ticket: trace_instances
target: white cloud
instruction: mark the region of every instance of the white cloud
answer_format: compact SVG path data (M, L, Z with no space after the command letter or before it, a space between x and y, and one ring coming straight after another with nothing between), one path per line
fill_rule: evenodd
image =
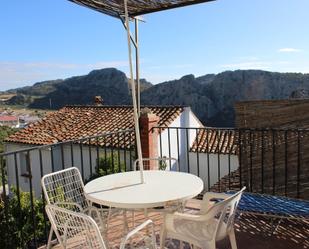
M277 51L280 53L295 53L302 52L302 50L301 49L293 48L282 48Z

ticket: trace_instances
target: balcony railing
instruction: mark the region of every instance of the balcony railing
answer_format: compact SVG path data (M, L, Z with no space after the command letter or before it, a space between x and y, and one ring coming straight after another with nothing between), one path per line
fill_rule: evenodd
M299 129L234 129L157 127L152 130L156 135L159 157L175 158L178 162L177 170L194 174L200 177L204 180L205 191L224 191L228 189L238 189L243 186L247 186L248 191L254 192L309 199L309 165L309 130ZM40 178L45 174L73 166L78 167L85 182L95 177L119 172L133 170L135 157L135 135L133 130L126 130L43 146L28 146L12 143L6 145L6 152L0 155L1 170L0 174L1 178L2 199L0 205L0 229L1 235L0 248L36 248L40 245L45 243L48 235L49 225L44 209L45 202L41 194ZM168 168L173 168L173 162L169 162Z
M0 248L36 248L40 245L45 243L48 235L49 227L49 223L44 210L45 202L40 183L41 177L45 174L74 166L80 169L83 180L86 182L97 176L126 171L133 169L133 163L135 159L135 133L131 130L126 130L103 134L49 145L38 146L24 145L12 143L5 144L7 152L0 154L1 171L0 173L1 179L0 220L0 229L1 235L0 244Z
M238 189L245 185L250 192L280 195L294 198L309 199L309 129L234 129L200 128L157 127L153 130L159 134L157 143L159 148L158 153L160 157L177 158L179 167L181 171L187 172L198 175L204 180L205 190L224 191L231 189Z

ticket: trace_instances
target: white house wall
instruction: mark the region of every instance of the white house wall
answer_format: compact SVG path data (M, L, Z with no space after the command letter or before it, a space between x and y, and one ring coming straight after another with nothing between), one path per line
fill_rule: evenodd
M62 158L60 153L58 158L53 160L53 167L55 171L74 166L79 169L85 181L90 178L91 170L94 174L97 161L97 151L96 147L92 147L90 151L88 146L83 146L82 151L82 157L81 154L81 150L79 145L72 145L73 153L73 162L72 164L71 146L67 145L63 145L63 154L64 168L62 165ZM41 175L47 174L52 172L51 149L41 149L42 159L42 166L43 172L41 172L40 165L40 158L38 149L30 152L30 161L32 173L32 180L33 190L35 193L36 197L40 197L41 193ZM7 156L8 182L9 186L17 186L14 155ZM19 180L19 186L22 191L30 191L30 183L28 177L21 176L21 167L19 154L16 155ZM129 151L119 150L120 162L125 164L128 170L133 166L134 156L134 152L130 153ZM31 146L16 144L6 144L6 152L31 148ZM104 148L99 150L99 155L104 158L105 154ZM112 153L108 148L106 151L107 156ZM118 155L118 150L113 150L114 155ZM115 172L119 171L115 168ZM130 156L132 157L130 163ZM90 152L91 154L91 161L90 158ZM90 160L91 162L91 168L90 165Z
M71 146L67 146L64 148L65 162L65 168L72 166L77 167L83 175L83 178L87 180L95 170L97 163L97 148L92 146L90 150L88 146L83 146L81 154L81 149L79 145L73 145L73 162L72 164L71 151ZM130 153L127 149L127 151L114 149L113 151L109 149L105 150L101 148L99 150L99 156L104 158L106 153L107 158L113 152L114 157L119 154L120 162L125 164L129 171L131 164L133 168L134 152ZM90 152L91 150L91 160L90 157ZM132 157L130 163L130 156ZM89 166L91 162L91 168ZM116 172L119 169L115 169Z
M188 152L194 141L196 137L197 130L192 128L198 128L202 127L202 125L188 106L170 125L169 127L191 128L187 130L185 129L174 129L172 128L168 129L164 129L158 139L158 155L161 157L170 157L178 159L179 157L179 167L181 171L188 171ZM176 165L172 163L172 169L176 169ZM176 135L178 131L178 136Z
M170 127L180 127L181 129L165 129L158 138L158 156L164 157L172 157L178 159L180 171L195 173L197 167L194 163L193 156L190 155L189 150L193 144L198 130L193 128L199 128L203 126L192 112L190 108L184 108L184 110L170 125ZM95 172L95 168L97 163L97 151L96 147L92 147L89 151L89 146L82 146L82 153L79 145L73 144L72 149L70 145L63 145L63 160L62 158L62 152L60 147L53 149L53 153L57 154L53 160L53 170L55 171L74 166L80 170L85 180L89 178L91 174ZM31 161L33 189L38 197L41 192L40 180L42 175L52 172L51 148L42 150L42 161L43 173L40 169L40 159L39 152L36 150L31 152ZM8 166L8 179L10 185L16 185L16 177L14 157L10 155L7 160ZM127 169L128 171L133 166L134 156L134 152L132 152L120 150L119 153L122 162L126 161ZM25 145L11 143L13 144L6 144L6 151L14 151L32 147ZM29 191L29 178L19 176L19 184L21 189L25 191ZM19 158L16 163L20 172L20 161ZM104 149L100 149L100 154L104 156ZM203 164L205 160L201 154L200 159ZM176 170L176 166L174 163L171 168ZM114 150L114 154L118 154L118 150ZM72 161L71 150L73 150L73 159ZM106 150L107 154L112 152L110 150ZM129 158L131 154L133 158ZM215 176L215 172L211 175ZM192 128L190 129L183 129L184 128ZM91 167L89 166L91 160ZM64 164L62 166L62 160Z
M32 172L32 180L33 190L38 198L41 192L41 188L40 179L41 179L40 160L39 151L37 150L30 153L30 161ZM9 186L17 186L16 175L14 155L7 156L7 166L8 182ZM29 192L30 190L30 179L27 177L21 176L21 167L19 154L16 155L17 160L16 164L18 172L19 186L21 190ZM46 174L51 172L51 160L50 151L46 150L41 150L42 156L42 162L43 170L42 175ZM6 144L6 151L12 151L30 148L31 146L15 144Z
M189 155L190 169L190 173L197 175L199 175L202 180L203 178L204 186L205 190L209 190L208 188L212 186L219 181L219 179L229 174L229 168L231 172L236 170L239 166L238 156L236 155L218 154L214 154L200 153L190 152ZM208 179L208 166L209 168L209 182ZM199 167L199 172L197 171Z

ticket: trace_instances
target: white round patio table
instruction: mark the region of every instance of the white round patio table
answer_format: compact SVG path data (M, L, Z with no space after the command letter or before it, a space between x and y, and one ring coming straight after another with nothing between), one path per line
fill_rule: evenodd
M90 182L85 185L85 192L86 198L95 203L106 206L127 209L153 208L163 206L169 202L174 201L184 201L194 197L200 193L203 189L203 181L198 177L194 175L186 173L169 171L147 170L144 174L145 183L141 184L140 171L134 171L114 174L98 178Z

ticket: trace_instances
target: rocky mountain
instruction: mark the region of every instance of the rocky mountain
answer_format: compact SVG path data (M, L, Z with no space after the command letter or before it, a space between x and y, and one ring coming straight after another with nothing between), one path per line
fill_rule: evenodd
M208 119L208 115L212 115L218 112L215 110L211 110L214 106L211 99L207 96L203 90L204 86L198 82L198 80L192 75L187 75L178 80L170 81L155 85L141 93L141 104L152 105L183 105L190 106L202 122L207 123Z
M12 93L17 94L5 103L10 104L26 105L31 108L48 109L58 109L66 105L82 105L93 104L94 96L100 95L103 99L103 103L108 105L123 104L131 104L130 89L128 79L124 73L114 68L108 68L104 69L91 71L88 75L72 77L64 80L45 81L37 83L32 86L25 87L9 90L5 93ZM153 85L145 79L140 79L142 92Z
M46 94L43 98L35 99L28 107L35 108L50 108L50 104L52 109L58 109L66 105L72 105L77 104L81 105L92 104L95 96L99 95L103 98L104 104L110 105L118 103L119 104L126 104L130 101L128 84L126 75L122 72L113 68L106 68L106 69L90 71L89 75L72 77L64 80L55 86L55 90Z
M40 82L36 83L32 86L27 86L19 88L8 90L7 93L14 93L19 95L44 96L47 94L56 90L56 86L61 83L62 83L63 80L59 79L55 80L53 80Z
M309 89L309 74L293 73L277 73L258 70L238 70L236 71L228 71L215 75L211 74L196 78L192 75L185 76L178 80L171 81L162 83L154 86L149 89L144 91L142 95L142 103L149 104L179 104L190 105L193 110L205 125L209 126L230 127L234 126L234 111L233 106L236 101L268 99L288 99L294 91L295 96L297 92L306 93Z
M235 71L228 71L217 74L209 74L195 78L193 75L187 75L177 80L169 81L154 85L146 81L145 79L141 80L141 103L147 105L182 105L191 106L192 109L203 123L208 126L231 127L234 125L234 111L233 106L236 101L267 99L309 98L309 74L293 73L279 73L256 70L237 70ZM108 69L95 70L84 76L73 77L69 79L44 82L38 83L30 87L15 89L9 91L17 94L13 100L20 105L23 101L30 107L44 109L50 108L50 104L53 109L57 109L65 105L74 105L93 104L94 96L101 95L105 104L109 105L124 104L131 104L130 91L126 75L122 72L113 68L107 68Z
M235 71L230 71L218 74L213 81L204 87L204 92L211 99L215 109L218 111L216 114L209 116L209 124L218 124L221 126L232 126L235 124L230 121L234 119L234 111L233 106L236 101L271 99L285 99L289 98L292 92L301 89L309 89L309 74L291 73L279 73L256 70L239 70Z

